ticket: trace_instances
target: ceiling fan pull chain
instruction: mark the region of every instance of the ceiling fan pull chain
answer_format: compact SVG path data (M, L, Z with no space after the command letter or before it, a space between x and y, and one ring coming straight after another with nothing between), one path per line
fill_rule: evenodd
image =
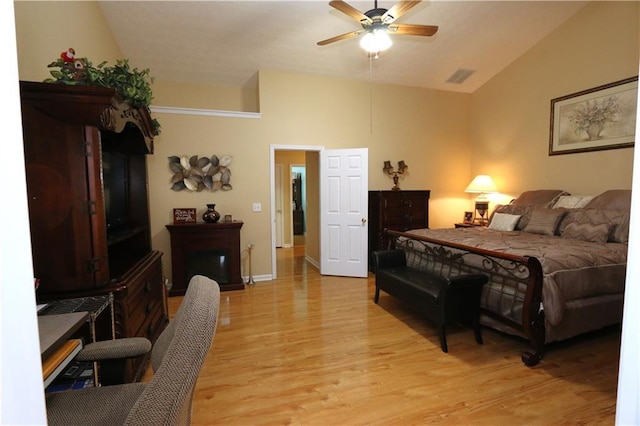
M370 108L370 134L373 134L373 96L372 92L373 90L372 88L374 79L373 78L373 60L370 54L369 56L369 75L370 81L369 86Z

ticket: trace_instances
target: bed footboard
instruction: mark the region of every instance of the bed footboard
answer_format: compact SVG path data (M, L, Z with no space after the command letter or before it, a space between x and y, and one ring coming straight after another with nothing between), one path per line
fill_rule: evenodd
M536 257L520 256L472 247L418 235L388 230L384 230L390 237L390 247L404 250L407 256L407 265L415 268L446 277L472 273L481 273L488 277L488 284L484 286L481 302L482 313L529 339L531 347L522 354L522 362L528 366L536 365L543 356L545 340L545 321L542 306L542 269L539 261Z

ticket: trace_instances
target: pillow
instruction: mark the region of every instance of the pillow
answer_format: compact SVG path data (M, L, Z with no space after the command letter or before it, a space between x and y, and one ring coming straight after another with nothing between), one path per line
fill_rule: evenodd
M605 223L596 224L586 223L582 223L572 222L564 230L561 235L562 238L583 240L584 241L599 243L605 243L608 241L613 225Z
M521 216L517 215L502 213L495 213L490 224L488 228L499 231L514 231L515 227Z
M512 201L511 205L535 205L540 206L547 207L551 206L555 202L557 197L563 195L570 195L563 190L533 190L523 192L519 197Z
M631 190L608 190L597 196L588 203L585 207L587 208L625 211L626 212L630 212L631 196Z
M603 223L613 225L608 240L610 242L627 243L629 234L629 222L630 216L628 212L613 210L605 210L589 208L577 209L568 210L566 215L561 221L558 227L558 231L561 235L570 223L577 223L579 224L588 223L593 225Z
M565 210L560 209L538 208L533 211L533 212L530 220L524 230L526 232L547 235L554 235L562 216L566 213Z
M516 222L515 230L523 230L527 225L530 219L533 207L529 205L514 205L511 204L507 205L498 206L495 210L493 215L500 213L515 215L519 215L520 217L519 221Z
M583 207L588 203L595 197L591 196L581 196L565 195L561 195L553 205L552 208L579 208Z

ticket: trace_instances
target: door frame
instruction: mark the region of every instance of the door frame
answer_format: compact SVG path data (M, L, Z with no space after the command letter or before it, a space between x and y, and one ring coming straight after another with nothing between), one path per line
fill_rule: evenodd
M278 247L282 247L284 238L283 209L284 209L282 197L283 189L282 185L283 171L283 164L278 163L273 165L275 166L274 182L275 223L274 244Z
M324 146L308 145L286 145L272 144L270 147L270 207L271 229L271 261L272 279L277 279L276 246L276 223L275 200L275 151L279 150L286 151L306 151L319 152L324 150Z

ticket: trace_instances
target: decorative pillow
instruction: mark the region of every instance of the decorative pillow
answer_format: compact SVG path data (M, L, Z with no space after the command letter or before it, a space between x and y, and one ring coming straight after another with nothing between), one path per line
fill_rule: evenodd
M520 215L516 215L501 213L495 213L490 224L488 228L500 231L513 231L521 216Z
M608 235L608 242L627 243L629 234L629 222L630 216L628 212L613 210L605 210L589 208L568 210L566 216L563 218L558 227L558 231L561 235L570 223L576 223L581 224L586 223L594 225L603 223L612 225L611 231Z
M547 235L554 235L562 217L567 211L560 209L538 208L533 211L533 212L528 224L524 229L525 232Z
M561 235L562 238L575 239L598 243L607 243L613 224L602 223L598 224L572 222L564 230Z
M555 202L557 197L563 195L571 195L563 190L532 190L523 192L519 197L512 201L511 205L532 205L546 207L550 207Z
M565 195L561 195L553 205L552 208L579 208L583 207L588 203L595 197L591 196L581 196Z
M515 230L523 230L527 225L531 217L531 214L533 210L533 206L527 205L514 205L510 204L500 206L495 209L494 215L500 213L515 215L521 216L520 217L516 224Z

